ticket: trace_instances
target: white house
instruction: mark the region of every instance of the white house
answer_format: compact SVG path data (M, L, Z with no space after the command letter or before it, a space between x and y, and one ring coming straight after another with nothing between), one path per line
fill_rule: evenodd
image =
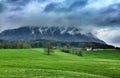
M87 48L89 47L85 48L87 52L88 51L92 51L94 49L92 48Z

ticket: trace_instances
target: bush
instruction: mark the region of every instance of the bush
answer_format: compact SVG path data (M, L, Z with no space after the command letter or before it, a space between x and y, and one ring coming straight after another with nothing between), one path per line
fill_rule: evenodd
M81 56L83 56L82 52L80 50L79 53L78 51L76 55Z
M62 49L61 51L66 53L70 53L70 50L68 49Z

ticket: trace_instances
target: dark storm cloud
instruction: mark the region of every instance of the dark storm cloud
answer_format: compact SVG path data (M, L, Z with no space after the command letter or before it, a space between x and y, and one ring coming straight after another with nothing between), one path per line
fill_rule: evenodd
M20 11L24 8L22 7L15 7L11 9L9 10L11 11Z
M118 4L113 4L103 9L101 9L100 13L97 15L99 15L97 19L99 21L95 22L99 25L105 26L112 25L110 26L114 25L118 25L116 26L120 25L120 3L116 3Z
M85 6L86 5L87 5L88 0L79 0L81 1L76 1L71 4L70 7L71 8L73 9L77 7L81 8Z
M13 11L20 11L32 0L4 0L3 3L9 5L6 7L10 8L8 7L11 6L13 7L8 10ZM6 6L6 5L5 4L5 6Z
M14 6L9 10L12 11L20 11L24 9L26 5L27 6L30 2L34 1L38 2L42 2L40 3L47 1L45 0L2 0L2 2L3 4L8 4L7 7L12 6ZM5 6L7 5L3 5Z
M59 4L52 3L48 5L47 5L44 10L46 12L50 12L55 10L58 5Z
M74 10L83 8L86 4L87 5L88 0L74 0L76 1L70 0L71 1L66 0L66 1L63 2L65 3L59 3L61 4L57 3L52 3L47 5L44 10L46 12L69 12L74 11ZM66 6L64 6L64 4L69 4Z
M33 2L33 3L30 8L29 6L27 10L31 9L33 4L34 4L34 2L38 3L40 5L36 5L35 8L38 7L44 3L42 2L46 2L47 3L45 7L44 5L43 12L40 12L41 15L43 15L45 11L46 15L45 16L51 17L49 13L51 13L51 12L55 14L54 16L53 14L51 15L55 17L54 21L55 20L60 20L60 19L64 21L65 20L67 20L67 22L72 23L71 25L75 24L76 25L95 25L102 26L115 25L119 25L120 23L120 3L115 3L107 5L108 4L102 5L105 7L98 6L92 7L92 4L95 5L96 5L97 1L99 2L103 2L99 0L96 1L90 0L63 0L62 2L62 0L58 2L55 2L55 0L51 0L54 2L50 2L49 0L3 0L1 1L5 4L7 4L5 3L10 4L7 6L2 4L0 4L1 8L0 6L0 12L4 11L3 5L4 6L8 7L9 9L8 9L10 12L15 11L13 12L18 11L23 11L29 3ZM57 18L56 14L57 15L60 14L61 16L61 18ZM41 8L39 8L35 10L37 11L38 10L38 13ZM29 14L31 17L32 13L31 11L31 16L29 12L28 16ZM10 9L9 6L9 5L12 6ZM75 22L73 21L79 21L77 22L73 23ZM91 1L93 2L91 3L90 3ZM18 19L17 17L16 21ZM26 17L25 20L27 20ZM98 8L100 9L95 9ZM10 14L9 16L11 17ZM62 12L62 16L61 14ZM35 16L37 16L36 14ZM41 18L40 16L39 18ZM43 17L42 19L44 19ZM62 22L64 23L66 22ZM25 14L25 11L24 12ZM22 16L21 17L22 19Z
M28 4L29 2L34 1L41 2L45 2L47 0L6 0L3 2L6 2L11 4L20 5L20 6L23 5L23 6Z
M22 6L23 4L23 6L27 4L27 3L31 1L32 0L6 0L5 2L15 5L19 5Z
M4 11L5 7L1 2L0 5L0 13Z
M67 20L78 21L78 20L80 21L76 23L75 21L75 24L80 25L91 25L102 26L100 27L105 26L113 26L111 25L118 26L120 23L120 3L109 3L111 4L107 3L110 5L105 4L105 5L103 4L103 8L102 6L99 6L95 5L98 3L94 4L94 3L92 4L97 6L94 6L91 9L92 3L91 4L88 2L92 0L69 0L69 3L68 0L65 0L64 3L51 3L46 6L44 10L44 12L48 12L46 13L52 12L60 14L61 13L65 14L64 18ZM103 1L103 3L104 3L106 2ZM66 3L67 5L67 6L65 5Z
M120 28L120 0L0 0L0 30L12 28L28 25L33 26L55 26L76 26L84 29L84 31L88 31L89 30L93 32L94 31L96 32L102 29L107 29L105 28L112 29L119 32L120 30L117 30L113 28ZM115 43L119 42L118 38L115 32L116 37L113 37L113 40L108 37L109 38L104 39L104 36L102 32L102 36L99 38L103 38L103 40L106 40L106 42L111 41L108 43L113 43L112 41L114 41ZM112 30L108 30L107 32L111 31ZM113 31L111 34L114 33ZM117 42L115 42L116 40Z

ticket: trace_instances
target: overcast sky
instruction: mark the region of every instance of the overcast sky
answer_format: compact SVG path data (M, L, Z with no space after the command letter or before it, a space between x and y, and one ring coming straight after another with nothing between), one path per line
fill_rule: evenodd
M99 38L110 44L117 46L120 46L120 5L120 0L0 0L0 31L11 28L15 28L23 26L74 26L82 28L83 30L88 32L89 30L92 34L93 33Z

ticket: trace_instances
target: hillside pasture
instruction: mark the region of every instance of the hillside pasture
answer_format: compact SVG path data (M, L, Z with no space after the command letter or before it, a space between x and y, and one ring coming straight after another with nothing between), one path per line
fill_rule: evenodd
M49 55L45 54L44 49L40 48L42 49L0 49L0 78L120 78L120 54L119 50L110 49L108 50L90 51L88 52L84 51L82 57L75 55L67 53L64 53L59 50L55 50L55 51L53 54Z

